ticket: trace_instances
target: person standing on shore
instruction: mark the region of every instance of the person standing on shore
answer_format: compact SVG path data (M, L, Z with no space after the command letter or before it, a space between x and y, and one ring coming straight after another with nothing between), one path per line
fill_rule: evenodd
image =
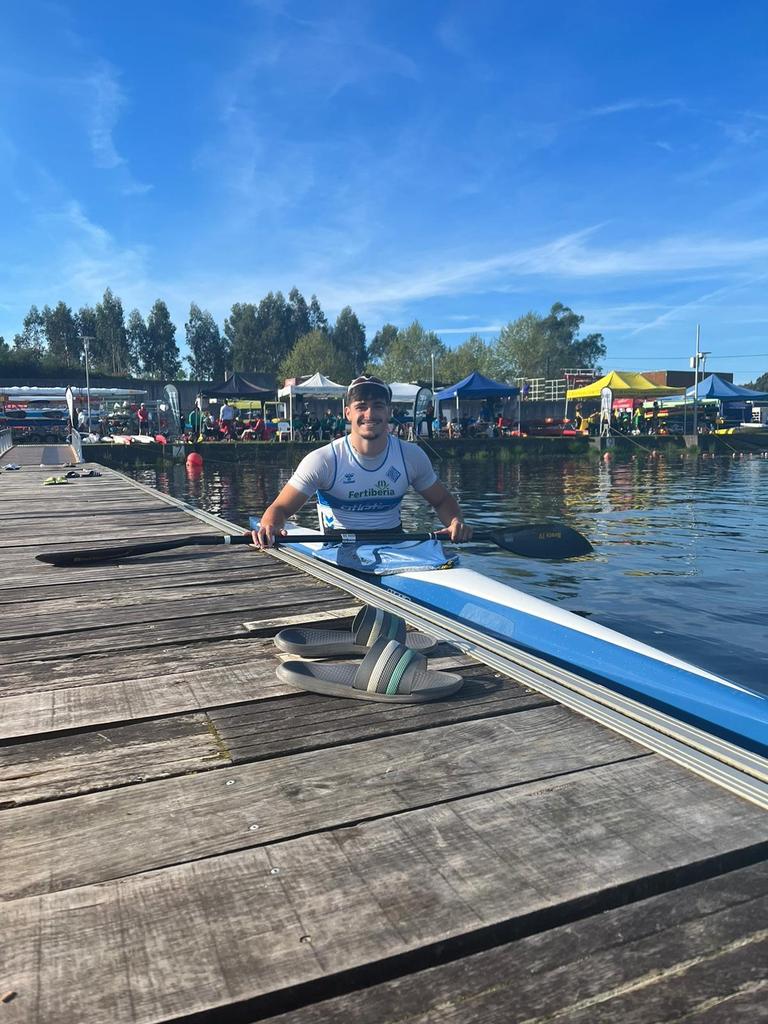
M425 408L424 417L427 427L428 439L433 440L433 424L435 409L433 402L431 400Z
M472 527L465 522L457 500L438 479L427 456L417 445L404 442L390 434L391 392L389 386L376 377L362 376L352 381L348 388L345 405L345 415L350 424L351 432L308 454L261 518L259 528L252 532L254 544L262 549L274 546L276 536L283 533L288 519L301 509L312 495L316 495L321 529L378 530L389 533L401 529L400 506L405 494L411 486L432 506L444 528L437 533L452 542L466 541L472 537Z
M235 408L229 404L226 398L219 410L219 420L220 430L223 437L228 440L234 439L235 433L234 429L235 417Z
M137 411L138 425L138 429L139 435L149 435L149 425L150 415L145 403L142 403Z

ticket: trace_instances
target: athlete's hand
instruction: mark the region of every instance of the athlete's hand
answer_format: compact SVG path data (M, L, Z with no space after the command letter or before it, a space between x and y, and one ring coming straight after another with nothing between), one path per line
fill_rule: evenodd
M288 532L284 529L277 529L275 525L262 520L257 530L251 531L254 546L261 549L274 547L275 545L277 536L286 536Z
M452 543L458 543L470 540L473 534L473 527L457 518L454 518L448 526L437 532L438 536L445 535Z

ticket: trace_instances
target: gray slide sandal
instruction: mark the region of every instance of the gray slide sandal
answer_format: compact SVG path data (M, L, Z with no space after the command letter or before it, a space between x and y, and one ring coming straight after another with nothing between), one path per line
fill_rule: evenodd
M350 631L312 628L294 627L283 630L274 637L274 644L283 652L305 657L341 657L351 655L365 655L378 639L395 640L409 648L424 654L432 653L438 645L437 641L421 633L407 633L405 622L397 616L367 605L361 608L354 620Z
M445 698L456 692L463 684L462 676L452 673L427 669L427 660L423 655L394 640L381 639L376 641L360 664L326 664L303 661L286 661L277 668L277 674L282 681L301 689L325 695L393 703L417 703Z

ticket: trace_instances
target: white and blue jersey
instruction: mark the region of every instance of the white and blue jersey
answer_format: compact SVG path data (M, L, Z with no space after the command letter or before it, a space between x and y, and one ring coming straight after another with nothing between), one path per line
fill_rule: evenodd
M400 527L400 504L409 487L421 492L436 482L437 477L427 456L417 445L405 443L390 434L385 452L371 458L360 455L352 446L348 434L311 453L304 458L289 481L290 485L307 496L316 494L320 529L391 530Z

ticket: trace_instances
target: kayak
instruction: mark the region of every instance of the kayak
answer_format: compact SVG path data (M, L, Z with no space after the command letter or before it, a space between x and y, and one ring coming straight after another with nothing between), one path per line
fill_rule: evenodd
M326 544L318 532L318 543L291 544L292 550L374 582L380 590L447 617L456 627L482 633L495 645L530 654L678 720L763 757L768 756L768 695L734 682L520 590L459 565L457 560L446 557L437 541L433 567L425 567L424 544L388 544L372 555L373 544Z

